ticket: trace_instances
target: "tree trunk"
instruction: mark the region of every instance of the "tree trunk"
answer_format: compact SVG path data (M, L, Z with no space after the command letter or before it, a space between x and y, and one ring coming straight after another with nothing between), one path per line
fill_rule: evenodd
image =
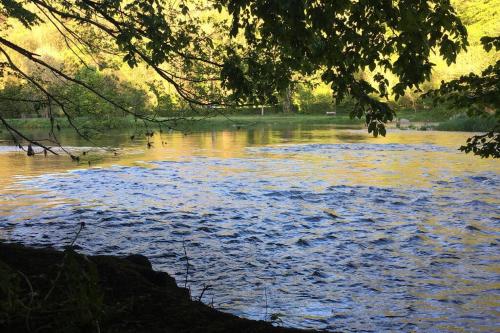
M292 90L290 86L289 86L284 90L283 95L283 112L286 113L290 113L293 111L292 96Z

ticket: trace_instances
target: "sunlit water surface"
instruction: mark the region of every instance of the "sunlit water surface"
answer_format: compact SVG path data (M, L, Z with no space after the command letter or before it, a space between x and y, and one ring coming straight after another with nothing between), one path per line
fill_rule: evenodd
M0 238L33 244L62 246L73 236L81 220L87 225L78 241L82 252L104 254L140 253L149 257L156 268L172 274L180 285L184 284L186 263L183 247L184 241L190 264L188 284L196 298L205 284L210 286L202 299L217 308L250 318L263 319L277 313L285 325L343 331L411 331L490 332L499 330L500 288L499 244L500 240L500 167L497 161L479 159L456 151L468 135L463 133L392 131L387 138L373 139L362 130L341 130L322 127L313 129L235 131L155 136L153 149L145 149L145 142L130 142L127 135L102 140L102 144L121 148L116 156L110 152L91 164L76 165L66 157L28 158L8 147L0 148ZM68 136L67 145L89 145Z

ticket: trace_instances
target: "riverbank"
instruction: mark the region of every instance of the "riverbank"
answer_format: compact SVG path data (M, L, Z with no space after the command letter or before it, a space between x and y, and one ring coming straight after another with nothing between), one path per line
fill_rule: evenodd
M363 119L351 119L347 113L341 113L336 115L314 114L268 114L263 116L259 115L237 115L206 117L197 117L167 121L167 118L158 118L166 121L161 127L166 131L169 127L184 132L199 132L234 129L250 129L268 127L275 129L303 126L322 125L345 127L364 127ZM491 129L494 123L494 118L470 117L463 115L449 117L448 115L437 112L435 114L428 110L416 111L405 109L397 112L398 119L408 119L411 129L429 129L449 131L487 131ZM149 122L137 121L131 117L123 117L119 118L101 119L77 118L74 122L81 128L91 131L109 129L142 130L158 129L158 124ZM8 120L11 125L20 130L28 130L49 129L51 125L47 118L27 118L25 119L12 119ZM64 118L56 118L55 122L59 129L71 129L70 123ZM396 126L396 122L392 122L388 126Z
M63 252L48 248L37 249L16 244L0 243L0 317L0 331L7 332L168 332L274 332L290 333L307 331L273 326L270 322L249 320L219 311L198 301L203 295L190 296L188 290L177 286L175 280L166 273L153 270L147 258L138 254L122 258L114 256L85 256L68 249Z
M163 128L165 129L170 126L177 130L198 132L203 131L246 128L258 128L263 126L284 127L292 125L363 125L362 121L358 119L352 119L347 115L340 115L336 116L326 115L313 115L293 114L289 115L279 114L270 114L265 116L255 115L236 115L205 117L193 117L185 119L177 119L159 118L157 119L164 122ZM98 120L86 118L76 118L74 122L80 126L91 128L132 129L157 128L159 124L150 122L137 121L132 117L124 117L120 118L113 118L105 120ZM24 119L13 119L7 120L11 125L19 129L49 129L51 125L48 119L40 118L26 118ZM67 129L71 128L69 122L64 118L58 118L54 121L62 129Z

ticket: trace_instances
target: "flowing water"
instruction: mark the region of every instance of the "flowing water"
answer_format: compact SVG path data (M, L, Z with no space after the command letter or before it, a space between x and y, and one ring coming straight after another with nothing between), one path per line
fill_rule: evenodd
M499 330L500 290L500 163L494 160L485 160L460 153L457 148L470 133L391 131L386 138L372 138L363 130L301 127L278 131L270 128L184 135L176 133L153 137L153 148L147 149L144 141L130 142L128 134L101 140L101 145L120 147L117 153L93 153L99 160L77 165L65 157L28 157L7 147L0 147L0 239L39 245L64 245L74 234L81 220L87 225L77 242L82 252L102 254L138 253L148 256L156 268L171 273L182 286L186 277L185 246L190 266L187 284L196 298L205 284L211 286L202 299L219 309L254 319L269 318L273 313L287 326L358 332L405 331L492 332ZM69 135L64 141L70 146L86 145Z

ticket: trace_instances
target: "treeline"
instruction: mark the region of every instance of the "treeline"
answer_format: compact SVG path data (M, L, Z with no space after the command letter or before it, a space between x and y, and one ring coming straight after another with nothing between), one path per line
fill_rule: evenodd
M138 114L154 114L160 117L169 117L196 116L213 113L216 107L193 108L184 100L176 98L176 94L169 90L159 81L136 82L132 79L122 79L112 71L99 69L95 67L81 66L76 71L74 78L91 86L111 101ZM284 95L275 105L258 105L254 106L218 108L227 113L250 115L263 113L270 114L287 112L311 114L324 114L328 112L343 112L353 103L348 99L340 105L335 105L332 100L332 94L328 87L319 83L298 83L291 88L292 93L290 99L291 107L288 111L284 109ZM47 80L45 88L50 95L56 96L61 100L68 102L65 106L65 111L71 114L74 118L83 117L95 118L104 121L117 117L125 116L124 111L93 93L79 84L74 84L59 80ZM46 95L28 83L21 81L11 80L4 83L0 93L0 111L5 118L50 118L49 109ZM52 105L53 117L63 116L62 110L58 110L58 105Z

